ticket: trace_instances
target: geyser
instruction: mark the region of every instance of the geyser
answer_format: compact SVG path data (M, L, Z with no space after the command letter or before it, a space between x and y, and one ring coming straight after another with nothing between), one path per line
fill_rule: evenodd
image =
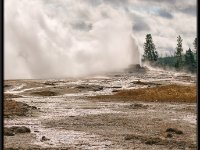
M121 70L127 67L131 64L138 64L140 63L138 47L132 33L132 20L130 20L124 11L116 8L112 8L110 5L102 3L95 5L91 5L88 1L76 0L48 0L19 0L15 1L11 0L5 0L5 39L4 56L5 79L9 79L30 78L34 79L39 78L53 78L76 77Z

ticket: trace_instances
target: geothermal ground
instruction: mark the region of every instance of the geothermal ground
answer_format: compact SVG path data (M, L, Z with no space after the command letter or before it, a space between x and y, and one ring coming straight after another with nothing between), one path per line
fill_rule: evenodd
M150 150L166 150L171 149L175 150L182 149L196 149L197 145L196 138L196 130L197 124L196 119L197 115L196 110L196 76L190 74L171 72L153 69L150 69L145 72L108 74L110 75L75 79L71 78L60 80L6 80L4 84L4 149L35 149L42 150L67 149L71 150L76 149L98 149L102 150L107 149L122 150L127 149Z

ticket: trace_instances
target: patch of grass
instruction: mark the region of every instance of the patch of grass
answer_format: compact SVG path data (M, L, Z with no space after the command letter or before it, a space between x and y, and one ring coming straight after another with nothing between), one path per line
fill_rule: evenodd
M88 98L101 100L124 101L139 101L158 102L180 102L195 103L196 101L196 86L187 86L172 84L174 85L166 85L149 88L145 88L128 90L118 91L120 92L113 94L115 95L103 95L91 97Z

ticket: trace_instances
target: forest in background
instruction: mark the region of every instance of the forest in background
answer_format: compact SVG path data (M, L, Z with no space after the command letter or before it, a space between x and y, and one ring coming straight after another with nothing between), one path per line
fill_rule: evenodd
M146 37L146 41L144 44L144 54L142 60L144 62L149 61L151 66L157 66L165 69L168 68L173 68L177 70L178 71L187 71L192 73L196 73L197 71L197 38L195 38L193 44L194 48L192 51L190 47L184 54L183 50L182 43L183 40L180 35L177 38L177 45L175 53L171 56L159 57L159 56L152 38L151 34L147 34Z

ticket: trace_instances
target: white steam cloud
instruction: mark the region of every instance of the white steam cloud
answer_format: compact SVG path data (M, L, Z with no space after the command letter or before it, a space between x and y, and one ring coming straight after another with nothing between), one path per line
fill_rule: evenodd
M139 64L139 53L136 42L132 34L132 21L127 16L124 11L115 9L110 6L103 3L95 7L82 0L23 0L5 0L5 46L4 51L5 57L4 67L5 79L34 78L53 78L76 77L83 76L105 72L117 71L127 67L131 64Z

